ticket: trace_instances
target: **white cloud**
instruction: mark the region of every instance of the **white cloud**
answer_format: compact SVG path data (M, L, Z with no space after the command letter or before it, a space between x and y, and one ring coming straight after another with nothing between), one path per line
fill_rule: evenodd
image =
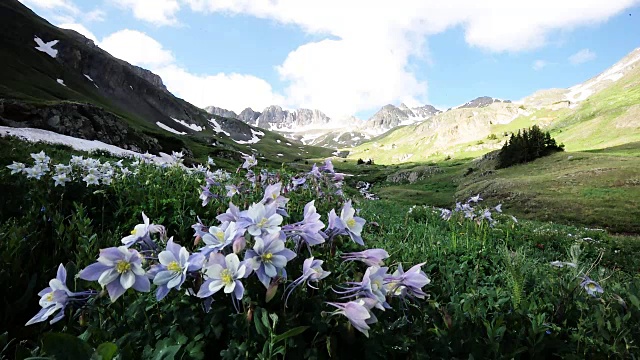
M75 6L71 0L18 0L26 6L52 10L53 9L63 9L72 13L75 14L79 13L79 9Z
M193 74L176 64L172 53L164 48L159 42L142 32L125 29L110 35L97 44L112 55L133 64L147 68L160 76L167 87L171 92L197 106L202 107L213 105L239 112L249 106L259 111L270 105L284 103L284 98L274 93L270 84L264 80L251 75L218 73L214 75L202 74Z
M417 80L416 74L408 66L409 58L417 56L424 66L429 60L421 57L425 40L430 36L458 26L463 30L467 44L492 52L512 52L529 51L546 45L551 37L557 32L600 23L634 4L639 4L640 0L540 0L533 2L506 0L459 0L439 1L407 0L395 2L383 0L184 0L194 11L233 14L243 14L299 26L304 32L325 35L333 39L306 44L292 51L277 69L283 80L288 82L286 105L293 107L302 106L317 107L330 114L365 111L387 103L396 103L408 99L427 102L427 84Z
M178 22L175 16L175 14L179 11L180 7L178 0L111 0L111 1L122 7L132 10L135 17L141 20L149 22L158 25L176 25Z
M83 19L87 22L101 22L105 20L106 18L106 14L103 10L99 9L95 9L91 11L85 14L84 13Z
M151 69L156 73L161 76L168 89L178 96L201 108L212 105L232 110L238 113L250 106L255 110L260 111L271 104L281 104L284 99L273 92L270 84L264 80L254 76L233 73L229 74L220 73L215 75L200 75L192 74L177 65L173 64L165 67Z
M94 41L94 43L97 43L97 39L94 34L83 25L82 24L74 23L66 23L57 25L59 27L65 29L70 29L75 31L86 37L88 39Z
M535 60L532 66L533 69L537 71L541 70L548 65L548 63L547 61L538 59L539 60Z
M132 64L144 67L157 67L170 64L174 61L174 57L170 51L165 49L158 41L139 31L124 29L110 35L103 39L98 45L115 57L122 59Z
M596 57L596 53L588 49L582 49L569 57L568 59L570 63L574 65L578 65L595 59Z

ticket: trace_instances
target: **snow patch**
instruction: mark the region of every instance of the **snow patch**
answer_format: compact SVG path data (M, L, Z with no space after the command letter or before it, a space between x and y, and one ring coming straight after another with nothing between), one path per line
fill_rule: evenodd
M85 74L84 75L89 81L94 82L94 81L89 75Z
M276 141L277 143L281 143L281 140L277 139Z
M230 137L230 133L226 131L218 124L216 120L212 118L208 121L213 125L213 131L217 133L223 133L226 135Z
M102 150L107 151L117 156L141 156L141 154L99 141L82 139L60 134L46 130L31 128L16 128L0 126L0 136L15 136L31 142L44 142L54 144L64 144L72 147L77 150L83 151Z
M66 87L66 85L65 85L63 80L62 79L58 79L55 81L61 85L62 85Z
M38 46L35 47L36 50L43 52L47 54L53 58L57 58L58 50L52 48L60 41L58 40L54 40L46 43L41 39L37 36L34 36L34 40Z
M180 124L193 130L198 132L203 130L203 128L202 127L195 124L190 124L182 120L177 119L172 117L171 119Z
M174 129L160 122L156 122L156 125L165 130L171 132L175 134L181 135L185 135L186 134L185 132L181 132Z
M242 141L244 140L234 140L236 143L241 144L254 144L260 141L261 139L260 140L259 136L264 136L264 133L260 131L257 131L253 129L251 129L252 137L250 140Z
M281 153L276 154L278 157L280 157L285 156Z

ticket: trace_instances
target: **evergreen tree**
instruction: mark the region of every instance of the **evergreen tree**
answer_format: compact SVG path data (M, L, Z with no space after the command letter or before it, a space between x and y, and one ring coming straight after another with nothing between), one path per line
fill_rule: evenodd
M517 134L512 133L509 139L504 145L501 150L498 157L498 168L505 168L516 164L528 162L550 154L557 151L563 151L563 146L558 146L548 131L544 133L538 126L534 126L528 129L519 130Z

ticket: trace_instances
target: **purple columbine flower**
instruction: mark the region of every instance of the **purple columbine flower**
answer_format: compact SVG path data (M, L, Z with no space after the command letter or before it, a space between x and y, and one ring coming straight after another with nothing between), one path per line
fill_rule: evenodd
M165 229L163 225L150 224L149 218L142 211L143 224L136 225L129 236L124 237L121 241L124 246L129 247L137 243L144 243L147 247L154 248L158 246L153 242L149 234L156 233L165 234Z
M450 219L452 215L452 211L447 209L440 209L441 212L440 217L444 220L446 221L450 220Z
M281 229L279 225L283 222L283 217L276 213L276 204L274 203L266 206L261 203L254 204L246 211L241 212L241 217L238 221L238 227L247 228L247 231L253 236L260 236L265 233L270 234L279 233Z
M307 259L303 263L303 274L286 287L285 292L289 289L285 301L285 308L289 297L295 288L301 284L306 283L309 287L316 288L309 284L309 282L317 282L327 277L331 273L322 269L323 260L316 260L312 257Z
M336 303L330 302L326 303L339 309L330 314L333 315L339 314L344 315L357 330L363 333L367 337L369 336L368 331L370 329L369 325L377 322L377 319L371 310L374 305L374 300L363 298L345 303Z
M361 232L364 225L366 221L359 217L354 216L355 214L355 210L351 204L351 199L345 203L341 211L340 219L344 225L346 231L353 241L360 245L364 246L364 243L361 237Z
M342 256L345 261L360 261L364 263L368 266L379 266L383 265L383 260L389 257L389 255L387 251L383 249L369 249L359 252L344 253Z
M242 166L242 168L249 170L250 168L255 166L257 165L257 161L254 155L247 155L243 156L244 159L245 160Z
M239 193L238 187L237 186L232 184L233 185L225 185L227 192L226 196L230 198L232 198L234 195Z
M498 204L498 205L494 207L494 210L499 213L502 213L502 204Z
M256 237L253 249L247 250L245 254L245 260L255 272L262 284L268 288L271 279L277 276L286 277L286 272L285 268L287 263L296 256L295 252L285 248L285 244L280 237L280 232L268 235L264 238Z
M314 163L312 167L312 169L308 174L314 177L318 178L322 177L322 175L319 169L315 163Z
M294 190L299 187L303 185L306 181L306 177L302 177L296 178L297 177L292 177L291 180L293 187Z
M250 271L243 261L241 264L237 255L233 253L227 255L226 257L220 253L212 254L209 264L203 271L208 278L201 286L197 294L199 298L206 298L211 296L224 287L224 293L230 294L233 293L238 301L243 298L244 291L244 287L240 280L250 273Z
M233 222L229 223L224 223L219 227L213 226L209 227L209 231L202 235L202 240L207 246L203 249L207 255L212 251L218 251L230 244L238 237L243 235L245 230L243 229L238 229L237 224L238 223Z
M335 172L334 169L331 159L327 158L326 160L325 158L325 163L320 168L321 171L325 171L330 173L332 174Z
M264 197L260 202L265 205L269 205L275 203L277 208L275 212L283 216L288 216L288 214L285 207L289 199L285 197L280 195L282 188L282 183L278 181L278 183L266 186Z
M78 275L79 278L90 281L97 281L101 286L106 287L112 302L114 302L128 289L133 287L136 291L145 292L150 291L150 284L149 279L145 276L145 272L141 265L141 257L137 250L127 248L126 246L121 246L102 249L96 263L90 265L81 271Z
M343 291L333 291L344 296L346 298L360 296L376 300L375 308L376 307L382 310L390 307L385 299L387 290L384 285L385 279L388 275L387 272L388 268L386 267L370 266L366 271L361 282L348 282L349 285L354 285L350 288L347 288Z
M469 198L468 203L472 202L477 203L478 203L478 202L483 200L478 193L476 196L473 196Z
M167 243L167 250L160 252L158 256L160 264L154 265L147 274L149 278L153 279L153 283L158 286L156 294L156 298L159 302L167 295L172 288L179 290L186 279L188 272L192 272L201 269L206 257L199 253L189 254L186 248L179 245L173 242L173 237Z
M230 201L229 206L229 207L226 211L226 212L217 216L216 219L223 223L226 222L237 222L240 218L240 212L239 208L232 203Z
M326 242L321 231L325 225L320 220L321 216L318 214L314 205L314 199L305 205L304 210L304 216L303 221L293 224L286 225L281 229L289 236L299 236L304 242L310 246L317 245Z
M64 310L68 303L69 299L73 294L66 286L66 270L61 263L58 268L56 278L49 281L49 286L38 293L41 298L39 303L42 308L37 314L26 323L26 326L29 325L47 320L49 316L53 315L56 311L61 310L50 322L51 325L64 317Z
M430 283L430 280L425 273L421 270L421 266L426 263L421 263L412 267L406 272L403 271L401 263L399 264L397 270L392 275L385 278L385 285L387 292L394 296L397 296L424 299L426 295L422 290L422 288Z
M586 290L588 294L594 297L596 297L598 292L599 293L603 293L603 288L596 282L591 279L587 276L584 276L582 281L580 285L582 287Z

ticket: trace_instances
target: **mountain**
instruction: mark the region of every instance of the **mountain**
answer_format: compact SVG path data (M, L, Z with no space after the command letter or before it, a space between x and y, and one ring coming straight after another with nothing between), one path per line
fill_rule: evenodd
M224 117L234 119L238 118L238 116L235 112L225 109L213 106L209 106L204 109L208 112L208 113L222 117Z
M472 100L464 104L457 107L456 108L456 109L465 108L479 108L487 106L494 103L501 103L499 102L509 103L512 101L508 100L502 100L494 98L487 96L483 96Z
M253 124L257 126L256 120L258 119L261 114L260 112L256 112L250 108L245 108L238 116L237 118L242 121L248 124Z
M0 105L0 126L23 127L34 127L88 140L97 140L123 148L141 152L148 151L155 154L160 152L183 151L189 156L205 156L239 157L239 152L260 151L275 160L294 159L285 153L289 148L284 137L266 131L257 129L235 118L235 114L227 112L211 114L171 94L158 75L114 57L75 31L57 28L38 16L16 0L3 0L0 4ZM329 150L305 148L301 153L331 153ZM242 115L251 118L256 116L247 111ZM276 157L279 152L285 155Z
M420 106L422 107L409 108L406 104L402 103L399 107L389 104L384 106L369 119L366 126L367 128L384 132L401 125L408 125L418 121L427 119L441 112L441 111L430 105Z
M582 83L567 89L553 89L541 90L521 100L513 102L487 97L481 97L412 125L393 129L352 149L349 158L373 158L379 164L444 159L451 157L476 157L501 147L508 138L509 134L536 124L549 132L557 141L564 144L569 151L600 149L640 141L640 49L636 49L604 72ZM402 109L387 108L390 114L398 114Z

